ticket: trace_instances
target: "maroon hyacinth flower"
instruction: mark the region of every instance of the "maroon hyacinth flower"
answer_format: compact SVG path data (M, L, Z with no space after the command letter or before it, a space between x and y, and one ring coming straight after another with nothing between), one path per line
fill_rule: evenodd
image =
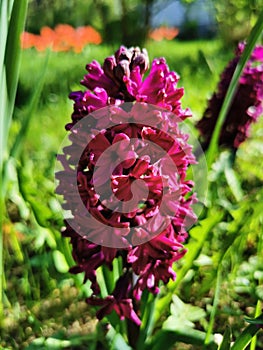
M128 296L131 288L130 276L126 273L118 279L114 290L112 294L103 299L92 296L87 299L88 304L96 306L101 306L97 313L97 318L100 320L105 316L109 314L114 310L119 316L121 320L129 319L139 326L141 322L139 318L135 312L133 308L133 304L132 299Z
M219 144L220 145L236 150L242 142L244 142L249 135L250 125L257 120L263 111L262 103L263 99L263 46L256 46L244 69L238 85L237 91L220 133ZM212 96L204 113L203 117L197 124L197 128L199 129L204 150L208 148L211 138L214 129L228 88L232 77L236 67L244 50L245 45L241 42L236 51L236 56L228 65L221 76L221 81L219 82L217 91Z
M181 243L174 239L174 233L169 236L170 232L165 231L148 242L135 247L128 254L127 260L131 265L133 270L138 277L137 281L134 288L134 297L139 300L144 289L146 289L155 294L159 291L158 285L161 280L166 284L170 278L174 280L176 276L172 268L173 262L180 259L184 255L186 251Z
M133 307L145 289L155 294L159 291L160 282L167 284L169 280L177 278L171 266L186 253L183 243L187 237L187 226L196 220L192 205L195 200L193 193L193 182L186 179L186 173L189 166L195 162L191 147L188 143L188 136L179 130L178 123L191 115L190 111L181 108L181 98L185 90L177 87L179 76L174 72L170 72L164 58L154 59L148 76L143 80L143 76L149 67L147 51L136 48L128 49L122 46L114 55L105 59L103 66L95 61L87 65L88 73L81 82L88 90L72 92L70 96L74 103L71 123L66 125L72 144L63 149L64 154L58 157L64 169L56 175L60 181L56 192L64 196L63 208L73 213L73 218L67 220L63 236L70 237L76 266L70 269L72 273L84 272L84 279L91 281L92 296L86 300L91 305L101 306L97 313L99 319L115 310L121 319L127 318L140 326L140 320ZM104 264L111 270L113 261L117 257L122 259L123 270L112 294L100 299L100 288L97 279L97 269ZM85 123L91 131L91 138L81 128ZM73 188L77 182L77 193L72 192L68 193L68 188ZM86 221L83 215L84 208L94 220L89 217ZM111 236L107 233L105 227L110 228ZM76 164L76 177L72 166ZM77 201L80 196L82 205ZM111 176L104 176L107 171Z

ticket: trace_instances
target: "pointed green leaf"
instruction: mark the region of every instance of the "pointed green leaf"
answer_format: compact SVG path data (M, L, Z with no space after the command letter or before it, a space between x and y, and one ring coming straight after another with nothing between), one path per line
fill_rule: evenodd
M115 327L111 327L109 331L107 332L106 339L109 343L110 345L109 349L112 350L132 350L132 349L127 343L121 334L116 332L117 331L113 328Z
M171 316L169 316L167 320L164 322L163 327L165 329L174 330L186 327L191 328L195 327L193 322L198 321L202 318L204 318L206 314L204 310L202 308L188 304L184 303L178 296L174 295L173 297L173 301L170 308L171 312Z
M236 340L231 348L231 350L245 350L252 340L252 339L257 333L260 329L258 326L258 324L251 324L247 327L246 327L239 337Z
M245 317L246 318L244 318L246 322L251 323L249 324L263 325L263 314L262 314L256 318L253 319Z
M230 350L231 344L231 329L228 325L225 330L222 342L218 350Z
M15 0L12 8L12 12L9 24L5 55L4 61L6 68L6 73L7 87L10 104L13 105L15 98L16 91L18 80L19 71L20 63L20 37L24 27L25 23L26 14L27 8L27 0Z

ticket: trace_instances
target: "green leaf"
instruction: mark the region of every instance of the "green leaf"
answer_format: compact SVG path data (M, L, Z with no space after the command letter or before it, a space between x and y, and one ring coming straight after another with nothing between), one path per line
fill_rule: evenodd
M132 349L127 343L121 334L116 332L116 331L112 326L108 332L107 331L106 339L109 343L110 345L109 349L112 350L132 350Z
M178 296L174 295L173 297L173 301L170 308L171 314L168 318L164 323L163 325L163 329L173 330L180 329L185 327L189 328L193 328L194 327L194 323L192 322L198 321L202 318L204 318L206 314L204 310L202 308L188 304L184 303Z
M46 339L45 344L47 349L61 349L68 348L71 344L72 343L68 340L61 340L56 338L50 337Z
M53 250L53 257L55 266L58 272L63 273L67 273L69 269L69 267L65 258L65 257L59 250L55 250L54 252Z
M38 226L36 230L36 238L34 244L36 249L39 249L44 246L45 242L51 249L55 249L57 244L56 245L56 241L53 235L49 229L41 226Z
M108 266L103 265L102 267L102 271L106 287L108 295L109 293L110 295L113 291L115 286L114 276L112 270L110 270Z
M8 29L8 34L6 44L6 48L4 62L6 69L6 74L7 88L10 104L12 109L15 98L17 85L18 81L20 62L20 37L24 27L25 23L26 14L27 8L27 0L14 0L11 16ZM10 110L10 115L12 112Z
M0 25L1 41L0 60L0 69L2 70L4 67L4 61L6 44L8 32L8 24L9 18L8 9L8 5L7 1L1 1L1 5L0 10L1 8L0 15Z
M6 132L3 136L3 140L2 141L5 148L7 143L8 134L11 122L13 112L18 81L19 75L19 71L21 58L20 37L24 27L26 15L27 7L27 0L14 0L11 16L10 20L8 24L8 32L6 42L4 62L5 76L6 83L4 87L6 90L6 108L5 113L2 117Z
M261 300L263 300L263 285L259 285L258 287L257 285L255 292L256 292L256 296Z
M110 349L111 350L120 350L118 349L127 350L132 350L132 349L125 341L121 334L117 333L119 334L116 334L112 341L112 343Z
M5 212L4 198L5 194L5 187L2 186L5 181L3 172L5 160L8 158L7 143L9 132L14 106L18 80L20 61L20 35L24 28L27 5L27 0L1 0L0 7L1 12L0 17L1 40L0 51L0 134L0 181L1 185L0 196L0 323L2 318L3 305L2 301L3 291L3 281L4 277L3 268L3 234L2 229Z
M137 342L137 346L139 349L143 347L148 337L150 337L154 329L155 324L154 320L154 316L155 306L159 296L157 295L155 296L147 290L144 290L141 300L141 314L142 324L141 324L139 337Z
M251 324L247 327L246 327L239 337L238 337L234 343L231 348L231 350L245 350L248 345L249 345L253 338L257 333L260 329L258 326L258 324Z
M230 157L228 157L225 165L224 172L227 182L232 193L237 201L241 201L243 197L243 193L240 182L233 168L233 160L231 154Z
M101 295L104 299L108 294L108 292L107 287L105 281L103 272L102 267L99 267L97 270L96 275L97 273L97 280L101 290Z
M263 325L263 314L262 314L256 318L253 319L245 317L246 318L244 318L246 322L251 323L249 324Z
M194 261L194 265L199 267L206 266L211 266L213 265L213 261L211 257L204 254L200 254L196 260Z
M209 344L205 345L204 344L205 337L205 333L201 331L186 327L182 329L178 329L174 331L166 330L160 330L152 340L150 344L147 347L147 349L156 350L164 349L167 350L171 349L177 342L182 342L186 344L190 344L202 346L202 349L217 350L217 345L214 341L214 337L211 336L210 339Z
M231 329L228 325L225 330L222 342L218 350L230 350L231 342Z

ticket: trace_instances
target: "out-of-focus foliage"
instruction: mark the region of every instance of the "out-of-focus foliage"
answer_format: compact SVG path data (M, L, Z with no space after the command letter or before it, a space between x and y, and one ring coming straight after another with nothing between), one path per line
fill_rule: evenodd
M83 0L38 0L30 0L29 3L27 21L26 27L29 32L35 33L39 33L41 28L44 26L49 26L53 28L56 24L61 23L65 23L70 24L74 26L78 26L90 24L97 21L98 22L97 14L95 10L95 5L96 1L92 2Z
M60 0L29 0L29 6L27 24L26 30L31 33L39 34L42 27L47 26L53 29L59 24L68 24L74 27L90 25L101 33L103 41L110 44L123 44L127 46L138 45L144 44L147 38L152 26L155 27L154 19L170 5L175 5L169 17L174 18L175 23L169 26L178 26L176 19L179 15L185 18L179 29L180 39L186 40L203 37L208 37L215 36L216 30L216 26L212 25L201 29L198 20L188 15L196 12L192 9L195 5L199 10L198 3L202 5L200 17L213 16L213 4L206 0L119 0ZM205 7L210 14L203 13ZM166 25L165 21L158 25Z
M259 14L263 7L263 2L260 0L225 0L217 1L219 0L214 0L214 3L216 11L216 18L218 25L220 33L225 43L235 43L246 38L248 34L253 26Z
M135 0L130 1L124 0L113 1L107 0L96 0L92 1L82 0L31 0L29 3L28 16L26 30L32 33L38 34L43 26L48 26L53 28L60 23L66 23L74 27L90 25L101 32L104 41L111 43L120 43L128 45L140 44L146 38L151 15L151 8L154 1L152 0L139 1Z

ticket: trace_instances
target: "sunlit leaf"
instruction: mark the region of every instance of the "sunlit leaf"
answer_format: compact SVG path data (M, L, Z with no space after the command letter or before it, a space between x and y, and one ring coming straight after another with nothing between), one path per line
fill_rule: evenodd
M64 273L68 272L69 268L69 267L66 260L64 255L58 250L54 250L53 253L53 257L55 266L58 272L63 273Z
M174 330L180 328L180 329L185 327L192 328L194 327L194 322L199 321L206 315L205 311L201 308L196 306L192 306L191 304L185 304L178 296L174 295L172 299L173 299L170 309L171 314L165 322L164 321L163 328L165 329Z

